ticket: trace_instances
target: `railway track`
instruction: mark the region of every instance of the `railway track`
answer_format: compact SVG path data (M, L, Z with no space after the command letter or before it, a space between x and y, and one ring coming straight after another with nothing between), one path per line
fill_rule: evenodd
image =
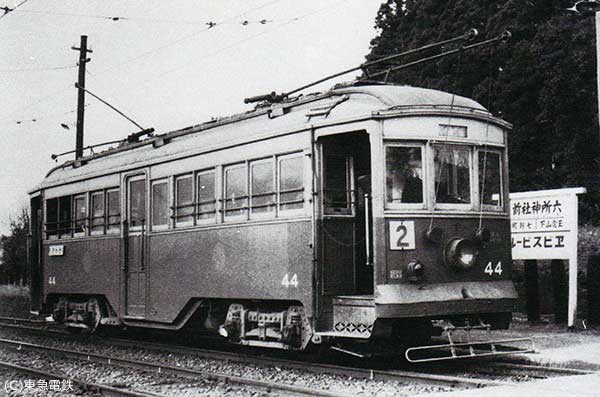
M140 340L134 340L115 338L106 338L94 338L94 343L110 346L117 346L125 348L143 348L162 353L183 354L191 354L199 358L227 361L248 364L276 367L283 367L321 374L326 373L339 376L380 381L414 382L456 388L476 388L501 385L504 383L482 379L476 379L398 370L387 370L353 367L277 358L217 350L205 349L186 346L171 345L145 341L140 345ZM30 329L23 325L28 320L18 319L6 319L0 318L0 325L20 330L42 331L47 332L47 330L36 325ZM59 333L65 335L64 331Z
M124 348L145 349L163 353L187 355L192 355L199 358L265 366L297 369L318 374L326 373L339 376L380 381L412 382L454 388L474 388L514 384L514 380L540 379L552 376L566 376L587 374L591 372L573 369L519 364L507 362L492 362L485 359L485 365L480 365L481 361L467 361L463 364L443 367L456 369L460 372L468 372L459 376L447 372L441 373L433 366L422 366L416 367L419 372L413 371L352 367L318 363L245 354L216 350L210 350L186 346L168 345L160 343L132 340L112 338L93 338L93 343L109 346L118 346ZM24 324L27 320L19 319L7 319L0 318L0 326L6 325L10 327L17 326L17 329L28 329ZM157 372L170 370L167 366L154 364L152 368ZM34 323L33 331L43 330L38 323ZM261 385L268 389L273 385ZM511 382L505 381L507 377L512 378ZM17 324L7 324L8 320ZM196 376L201 374L187 373Z
M150 372L162 375L173 375L194 380L204 378L230 384L239 385L269 393L274 391L280 392L284 395L305 396L343 397L349 394L312 389L311 388L276 382L263 381L220 373L183 368L169 365L121 358L118 357L46 346L14 340L0 339L0 346L8 347L18 351L29 351L79 360L106 365ZM138 392L143 394L122 394L125 395L158 395L147 392ZM41 377L51 376L58 377L58 375L47 374L40 372ZM106 388L106 386L89 384L90 388L97 387ZM77 381L79 385L82 381Z
M124 389L101 384L93 383L56 373L34 369L18 365L8 362L0 361L0 368L11 372L35 377L39 379L67 381L69 386L73 392L92 392L106 396L125 397L165 397L165 395L138 390L132 388ZM10 388L4 386L7 393L11 391L15 393L19 393L23 392L25 388L22 383L17 382L11 384ZM68 390L62 390L64 393Z

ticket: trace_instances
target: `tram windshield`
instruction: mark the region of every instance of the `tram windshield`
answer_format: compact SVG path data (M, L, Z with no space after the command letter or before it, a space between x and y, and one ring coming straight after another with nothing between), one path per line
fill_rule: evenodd
M435 203L448 203L471 204L471 189L470 182L471 178L470 171L470 152L469 148L450 145L435 145L434 150L435 193Z
M502 207L502 169L501 156L499 152L486 150L479 152L479 189L481 197L481 204L487 206Z
M405 143L395 143L385 146L385 156L386 178L385 182L386 194L386 207L391 208L426 208L433 204L434 208L450 208L473 209L475 205L483 210L502 211L504 205L503 201L504 179L503 172L502 151L496 148L481 148L474 146L451 144L440 144L424 145ZM429 202L427 194L431 195Z
M389 146L386 150L386 194L388 203L423 203L423 183L422 179L423 175L422 158L422 150L420 147L400 146Z

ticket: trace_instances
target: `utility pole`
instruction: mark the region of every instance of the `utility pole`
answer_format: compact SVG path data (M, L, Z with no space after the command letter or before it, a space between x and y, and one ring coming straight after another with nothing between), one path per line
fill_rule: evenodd
M600 12L596 12L595 15L596 43L597 66L597 88L600 89L600 58L598 58L600 55ZM600 91L598 94L598 104L599 114L600 112Z
M87 58L87 52L92 53L92 50L87 49L87 36L82 34L79 48L73 46L72 49L79 51L78 72L78 81L75 85L78 89L77 123L76 126L76 145L75 156L77 160L83 156L84 126L85 89L85 71L86 63L92 59Z

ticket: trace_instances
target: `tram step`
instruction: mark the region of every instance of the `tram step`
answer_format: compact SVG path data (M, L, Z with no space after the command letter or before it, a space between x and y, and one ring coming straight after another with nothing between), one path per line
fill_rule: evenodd
M373 326L376 318L374 298L373 295L351 295L349 296L337 296L333 297L333 324L331 332L339 336L366 339L370 337L373 330Z

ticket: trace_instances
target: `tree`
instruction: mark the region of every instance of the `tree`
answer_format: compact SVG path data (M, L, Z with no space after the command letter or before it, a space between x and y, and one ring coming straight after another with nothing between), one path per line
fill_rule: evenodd
M596 81L596 63L594 18L566 11L573 2L556 0L537 1L507 0L492 1L454 0L389 0L381 6L376 19L377 36L372 40L367 60L374 60L384 56L463 34L470 28L478 28L481 37L489 38L497 36L504 30L510 30L513 36L508 44L460 54L391 75L390 81L417 86L444 90L475 99L497 115L512 123L515 127L509 137L509 152L511 167L511 191L518 191L578 186L587 186L591 190L590 180L597 181L600 173ZM598 201L598 194L587 196L588 211L582 211L584 217L600 219L593 209L593 203Z
M28 266L27 261L28 239L30 219L27 209L22 209L16 220L10 219L10 234L7 236L4 235L0 236L0 247L2 248L0 268L0 283L6 284L27 283L28 279Z

